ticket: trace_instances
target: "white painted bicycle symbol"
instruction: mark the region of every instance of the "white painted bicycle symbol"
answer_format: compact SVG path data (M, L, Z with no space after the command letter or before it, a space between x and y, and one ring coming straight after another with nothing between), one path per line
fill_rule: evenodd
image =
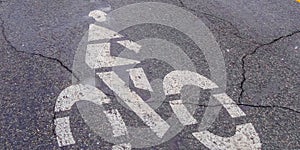
M83 60L85 64L95 72L91 72L88 80L72 85L61 92L57 99L55 109L55 113L68 112L75 103L79 101L87 101L95 104L101 108L97 116L103 119L98 120L88 115L86 107L77 106L85 122L98 134L107 141L115 144L112 149L125 149L151 147L167 141L178 134L182 130L184 126L199 124L199 131L193 132L193 136L209 149L261 149L261 145L259 137L251 123L243 124L237 126L235 135L231 137L222 137L214 134L206 130L214 120L221 108L225 108L232 118L247 116L225 92L226 86L225 68L222 54L215 40L207 27L196 17L182 9L172 5L151 2L149 3L139 3L120 8L107 14L99 10L92 11L90 14L97 22L90 25L89 30L85 37L81 45L85 45L81 54L78 58ZM211 80L197 72L188 57L177 47L163 40L153 39L143 40L136 42L126 39L118 32L129 27L145 23L154 23L172 27L188 35L199 47L203 52L209 65L211 73ZM198 87L202 89L211 91L211 95L209 104L219 104L219 106L213 107L207 107L202 121L199 121L193 117L195 108L189 108L184 103L189 100L184 97L183 88L190 85ZM127 77L133 84L134 88L145 90L151 93L155 93L160 88L154 87L157 83L162 84L162 102L166 96L171 98L168 103L172 110L173 114L168 120L163 119L155 110L152 105L144 101L142 97L128 86ZM96 87L95 82L95 78L101 80L109 89L113 91L120 103L137 115L148 128L135 128L127 126L119 110L114 108L107 109L102 106L112 103L112 99L107 96L103 91ZM154 58L162 60L171 64L174 69L165 75L161 81L154 80L150 82L143 67L138 67L141 61L148 58ZM70 127L70 120L69 114L55 119L55 129L58 143L61 147L74 144L76 143ZM111 45L110 40L115 39L117 44L121 45L126 49L117 56L111 55ZM82 63L75 58L76 63L74 68L83 73ZM102 122L109 122L110 127L100 128L101 125L97 124ZM143 143L138 140L146 134L149 142ZM156 46L147 49L147 44ZM156 17L161 14L166 14L160 18ZM82 75L82 78L86 78L86 75ZM162 48L163 52L157 49Z

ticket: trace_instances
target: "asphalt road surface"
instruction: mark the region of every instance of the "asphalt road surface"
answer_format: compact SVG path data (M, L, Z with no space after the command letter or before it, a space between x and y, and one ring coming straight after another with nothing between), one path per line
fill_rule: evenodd
M125 149L129 147L133 149L192 150L205 149L234 149L240 146L243 150L251 147L247 144L242 145L236 144L240 141L247 143L247 139L253 135L259 139L257 149L276 150L289 149L300 149L300 3L293 0L257 0L253 1L245 0L234 1L230 0L156 0L150 2L159 2L173 5L198 17L212 33L223 57L225 78L222 79L226 86L225 92L237 110L241 110L239 117L235 117L226 106L220 106L220 110L210 126L206 130L214 135L229 139L238 133L246 137L233 142L234 147L227 147L216 142L209 146L208 141L217 139L206 135L202 141L191 134L197 132L199 125L185 121L188 125L182 126L182 130L164 141L158 137L154 141L151 134L128 129L129 134L136 135L129 139L129 145L119 149ZM63 90L73 85L90 82L88 75L92 71L80 67L80 48L90 29L89 25L95 22L90 12L94 10L100 10L108 14L130 4L149 2L145 0L40 0L1 0L0 5L0 111L0 149L99 149L103 150L118 149L118 144L105 138L112 135L99 134L111 128L107 120L96 120L105 114L100 112L98 106L87 101L79 101L68 110L70 128L74 142L61 143L62 137L69 137L61 132L67 132L66 125L60 129L56 119L65 115L55 112L58 97ZM124 124L133 127L155 127L155 123L151 122L151 117L142 119L141 114L153 109L164 120L170 119L175 108L180 108L175 125L180 124L180 115L184 121L187 117L180 104L171 107L167 101L169 97L163 95L162 79L169 73L179 68L188 68L205 76L209 79L213 77L210 62L218 61L218 56L208 57L202 49L184 33L164 25L150 23L135 25L117 32L126 38L136 42L142 46L141 52L146 49L147 38L158 38L162 41L152 41L148 50L161 59L144 59L140 55L141 62L133 67L143 69L150 83L133 79L129 80L130 90L117 95L120 86L117 78L107 74L92 76L97 88L102 90L115 104L107 105L104 109L113 108L120 112ZM207 90L200 90L194 86L186 86L181 98L196 100L198 103L185 103L185 107L194 111L192 115L199 123L205 115L205 110L216 107L209 105L208 100L212 94ZM134 110L136 103L130 103L131 90L135 90L150 107L143 107L142 102L137 107L141 110ZM130 53L121 53L122 46L115 42L111 47L111 55L125 55L129 57ZM109 122L119 121L116 125L118 129L114 134L122 134L123 129L117 114L107 110L106 114L117 115ZM249 123L255 128L254 133L239 132L237 127ZM159 18L165 15L165 10L153 12L153 18ZM142 14L146 9L128 10L128 14ZM108 17L108 27L119 20L113 17ZM96 71L102 72L119 71L107 67ZM192 75L183 82L194 81L195 75ZM158 136L163 133L163 126L156 131ZM173 44L164 47L156 43L164 44L166 41ZM118 104L119 100L127 98L126 104ZM182 49L184 53L177 53L176 49ZM94 93L88 91L83 97ZM179 16L180 12L169 15ZM154 101L162 98L164 102ZM225 141L225 145L233 141ZM187 18L172 18L182 20ZM149 93L150 85L153 91ZM172 65L168 61L174 61ZM168 54L167 49L172 51ZM186 23L182 21L179 25Z

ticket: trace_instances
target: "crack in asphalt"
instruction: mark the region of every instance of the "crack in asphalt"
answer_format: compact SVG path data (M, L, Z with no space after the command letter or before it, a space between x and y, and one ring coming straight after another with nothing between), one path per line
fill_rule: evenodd
M1 31L3 37L5 41L15 52L22 53L34 56L36 56L46 59L54 61L60 64L61 68L62 67L73 75L73 77L77 79L77 81L80 81L78 77L74 74L72 70L67 67L67 66L63 64L63 62L56 58L45 56L41 54L35 53L31 53L23 51L18 50L8 39L5 33L4 20L0 17L1 22L2 22L0 26L2 28ZM55 124L56 114L54 113L53 117L52 118L52 122L54 126ZM57 137L56 134L55 127L53 127L52 132L53 132L53 136L56 137ZM55 104L53 107L53 111L55 108Z
M72 74L74 77L75 78L79 81L79 79L72 70L65 65L64 65L62 61L56 58L43 55L38 53L34 53L22 51L19 50L14 46L13 45L8 39L5 33L5 28L4 23L5 23L3 19L0 17L1 22L2 22L0 27L2 28L1 30L3 37L5 41L15 52L22 53L34 56L36 56L46 59L51 60L60 64L60 66Z
M201 11L197 11L193 9L188 7L184 4L182 0L178 0L178 1L180 5L180 7L187 9L190 11L194 12L195 13L199 13L206 16L217 19L226 24L230 24L228 25L230 26L236 31L232 33L236 37L249 42L256 45L260 45L263 43L260 43L252 39L249 39L242 36L238 28L231 22L215 15L211 14Z
M238 101L240 104L243 97L243 95L245 92L244 85L247 79L246 77L245 60L248 56L254 55L259 49L265 46L269 46L279 41L292 36L298 33L300 33L300 30L296 30L298 31L295 31L289 34L279 37L275 39L270 42L263 44L261 44L257 47L250 53L245 55L241 58L242 66L242 78L243 78L240 84L240 88L241 90Z
M276 109L276 108L285 110L297 113L300 113L300 111L287 107L275 105L257 105L247 104L239 103L236 105L243 106L251 107L262 108L267 108Z
M250 107L256 108L275 109L280 109L290 111L296 113L300 113L300 111L287 107L276 105L261 105L245 104L241 103L241 101L243 97L244 91L245 93L244 85L247 79L246 78L245 60L247 57L252 55L256 53L261 47L271 45L281 40L294 35L295 34L300 33L300 31L296 31L289 34L275 39L270 42L264 44L256 42L257 41L247 39L241 36L240 32L231 22L217 16L204 12L197 11L187 7L185 5L181 0L178 0L181 6L187 9L196 13L200 13L206 16L208 16L220 20L225 23L229 24L236 31L232 34L241 39L246 40L254 44L260 45L254 49L251 53L245 55L241 58L242 64L242 76L243 78L240 85L241 92L238 99L238 103L236 104L227 104L230 105L234 105ZM56 58L51 57L47 56L37 53L32 53L18 50L8 39L5 33L5 29L4 24L5 24L4 20L0 17L2 30L1 31L5 41L13 50L19 53L23 53L44 58L45 59L51 60L57 63L62 67L69 72L79 81L79 79L72 70L65 65L64 65L62 61ZM183 104L188 104L197 105L203 107L213 107L224 106L222 105L206 105L189 103L185 103ZM53 125L55 124L56 114L55 116L55 112L52 121L53 119ZM52 129L54 136L56 136L55 128ZM5 1L0 1L0 3L4 2Z
M184 104L191 105L196 105L202 107L219 107L225 105L234 105L243 106L257 108L275 109L280 109L293 112L296 113L300 113L300 111L287 107L283 106L273 105L256 105L252 104L238 103L227 103L222 105L222 104L213 105L199 104L187 102L182 103ZM169 102L165 102L165 101L161 103L169 104Z
M234 105L250 107L256 108L273 109L280 109L296 113L300 113L300 111L287 107L276 105L261 105L245 104L241 103L241 101L243 97L244 91L245 93L244 85L247 79L246 78L245 60L247 57L252 55L256 53L261 47L273 44L281 40L294 35L295 34L300 33L300 31L296 31L292 33L275 39L268 43L263 44L261 43L256 42L255 40L247 39L241 36L240 32L231 22L219 17L205 12L201 12L197 11L197 13L200 13L206 16L217 19L221 21L230 25L236 32L233 33L234 36L243 40L246 40L254 44L259 45L259 46L254 49L251 53L245 55L241 58L242 64L242 75L243 79L240 85L241 92L238 99L238 103L226 104L227 105ZM73 71L65 65L62 61L57 58L55 58L36 53L27 52L18 50L12 43L13 42L9 41L5 33L5 24L4 20L0 17L1 23L0 28L1 26L1 31L4 39L8 46L12 48L15 52L22 53L34 56L36 56L53 61L57 63L63 68L70 73L79 81L79 79ZM58 137L57 136L55 130L55 124L56 114L54 113L52 120L54 126L53 126L52 130L54 138ZM206 105L189 103L185 103L183 104L187 104L196 105L202 107L215 107L224 106L222 105ZM186 7L182 1L178 0L181 5L185 8L190 10L194 12L196 12L196 11L190 8ZM0 0L0 4L5 1ZM36 146L39 147L40 145Z
M274 108L279 108L296 112L296 113L300 113L300 112L291 108L287 107L280 106L274 105L257 105L243 104L242 105L241 100L243 97L244 91L245 93L244 85L247 79L246 79L245 60L247 57L256 53L258 49L259 49L264 46L270 45L276 43L276 42L286 38L294 35L295 34L300 33L300 29L298 32L298 30L291 33L277 38L272 40L271 42L265 43L261 43L257 42L254 40L248 39L241 36L240 32L237 27L236 27L229 21L214 15L204 12L197 11L186 6L182 0L178 0L180 6L189 10L196 13L200 13L206 16L212 17L222 21L223 22L229 24L236 32L232 34L243 40L245 40L259 46L257 46L250 54L248 54L244 55L241 59L242 63L242 78L243 78L240 84L241 93L240 94L238 99L238 103L240 103L236 105L240 105L252 107Z

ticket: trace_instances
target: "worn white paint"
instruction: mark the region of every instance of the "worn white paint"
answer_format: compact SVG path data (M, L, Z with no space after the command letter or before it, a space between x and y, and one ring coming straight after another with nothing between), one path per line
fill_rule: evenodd
M76 143L74 139L70 128L70 124L69 117L64 117L62 118L57 118L54 120L55 128L55 132L58 144L60 147L74 144Z
M91 24L89 27L88 40L89 42L93 41L102 40L107 40L124 37L118 33L107 28L102 27L94 24ZM121 40L116 42L131 50L137 53L139 52L142 46L130 40ZM94 11L90 13L90 16L94 17L96 19L105 18L106 15L107 14L101 11ZM99 21L101 21L100 19Z
M108 103L111 101L102 91L95 87L88 85L79 84L75 85L72 85L64 89L60 94L57 99L55 107L55 112L64 111L70 110L74 103L83 100L92 102L98 105L102 105L104 103Z
M128 40L121 40L123 41L118 41L116 42L122 45L130 50L131 50L137 53L139 52L142 46L138 44L135 42Z
M92 68L111 67L123 65L126 65L140 63L138 62L140 61L123 58L112 56L110 54L110 48L111 44L108 42L103 42L105 43L93 44L88 44L87 46L86 55L85 59L87 64ZM89 27L88 40L89 42L93 41L102 40L108 40L116 38L120 38L123 37L123 36L112 30L93 24L92 23ZM131 50L137 53L140 51L141 47L140 45L132 41L128 40L121 40L123 41L118 41L116 42ZM89 15L100 21L103 20L100 18L105 18L106 14L104 12L100 11L92 11Z
M170 127L167 122L164 121L148 104L143 101L141 97L138 96L135 92L130 90L129 87L126 86L124 81L123 80L119 78L117 74L113 72L106 72L102 73L97 73L97 74L105 83L111 89L126 103L131 110L137 114L146 125L150 127L150 128L158 137L162 138L169 128Z
M197 122L197 120L192 116L184 105L182 101L183 100L174 100L169 102L172 109L175 114L181 123L181 124L186 125L196 124Z
M105 114L112 127L113 136L116 137L123 136L121 135L126 135L128 133L127 130L126 126L118 110L116 109L111 109L113 110L105 111L104 112Z
M88 40L89 42L92 41L108 39L108 40L111 39L123 37L123 36L114 31L111 30L94 24L90 24L89 29L88 36Z
M223 107L227 110L231 117L235 118L237 117L246 116L246 115L236 104L226 93L223 93L219 94L214 94L213 97L214 97L221 103Z
M114 145L112 148L112 150L131 150L131 144L129 143L123 143L125 144Z
M189 71L183 71L177 70L171 72L167 75L164 78L163 84L164 90L166 95L177 94L179 94L183 86L188 85L194 85L199 87L203 89L211 89L219 87L215 84L215 83L203 76L197 73Z
M153 92L153 90L145 73L143 69L144 68L132 68L134 69L129 69L127 70L129 73L131 80L132 80L135 87L141 89L147 90Z
M260 139L252 124L250 123L249 123L241 125L237 125L235 135L231 137L223 137L215 135L212 133L208 131L197 132L193 133L194 137L197 139L208 148L212 150L225 150L229 149L234 150L242 150L240 149L247 150L260 150L261 148L261 144Z
M97 22L102 22L106 20L106 18L107 14L105 12L98 10L94 10L89 13L89 17L93 17Z
M123 65L136 64L140 61L117 57L113 56L110 55L110 43L101 43L99 44L89 44L87 45L86 58L85 58L87 65L91 67L92 68L111 67Z

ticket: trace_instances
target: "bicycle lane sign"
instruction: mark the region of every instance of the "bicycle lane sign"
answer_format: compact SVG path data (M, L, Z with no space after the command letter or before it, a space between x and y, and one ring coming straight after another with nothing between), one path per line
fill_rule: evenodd
M236 132L234 136L228 137L222 137L207 131L223 107L232 118L247 116L226 93L226 70L223 55L213 35L201 20L189 12L176 6L163 3L148 2L128 5L107 13L100 10L91 11L89 16L95 19L95 23L90 24L88 32L84 36L79 44L73 64L73 71L79 76L80 82L73 80L73 84L62 91L57 99L55 109L56 114L62 113L55 120L55 130L59 147L77 144L73 136L69 114L71 107L76 104L81 116L87 125L98 135L106 141L115 145L111 149L120 149L143 148L155 146L168 141L182 131L185 126L198 124L198 129L191 134L206 147L212 149L261 149L260 139L252 124L248 123L236 126ZM210 74L209 78L199 73L192 60L181 48L167 40L156 38L149 38L133 41L120 34L120 32L134 26L145 24L154 24L161 25L176 29L189 37L202 50L209 68ZM154 59L169 65L173 69L165 73L163 77L154 79L149 79L148 71L152 68L144 64ZM198 94L201 89L210 91L208 105L201 120L195 119L194 115L197 105L186 105L190 104L198 104L200 95ZM115 101L123 107L134 113L144 125L140 127L126 125L123 112L116 108L108 106L114 105ZM166 120L155 110L167 102L171 109L172 114ZM114 55L112 51L113 44L117 44L123 47L123 50ZM90 106L77 101L87 101L96 105L96 110ZM150 93L147 100L137 89ZM107 89L113 92L114 98L108 97Z

